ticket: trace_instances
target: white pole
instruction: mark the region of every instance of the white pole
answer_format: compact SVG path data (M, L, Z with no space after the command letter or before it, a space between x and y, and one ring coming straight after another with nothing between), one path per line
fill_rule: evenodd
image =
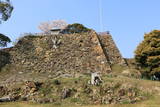
M103 32L103 17L102 6L102 2L103 1L99 0L99 14L100 26L100 31Z

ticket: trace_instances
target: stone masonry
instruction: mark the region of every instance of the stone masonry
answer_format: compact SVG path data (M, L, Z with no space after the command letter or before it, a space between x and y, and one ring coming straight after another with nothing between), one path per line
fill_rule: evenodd
M104 51L104 55L105 54L107 58L106 58L110 64L118 64L125 65L125 61L120 53L120 52L112 38L113 37L109 34L106 33L108 32L102 32L104 33L99 33L98 37L99 37L100 42Z
M9 66L8 70L12 71L25 72L48 72L64 74L68 74L85 73L95 72L106 73L111 71L111 64L120 64L124 63L124 61L118 49L113 41L111 36L110 35L102 34L98 35L96 32L92 31L92 32L78 34L66 34L52 35L44 36L38 35L40 36L29 35L24 37L19 40L17 44L13 47L12 48L3 50L4 51L9 53L10 58L10 62L5 65L3 63L3 67L7 66ZM56 35L60 42L58 48L56 49L53 48L52 37L53 39ZM0 54L0 58L2 57Z

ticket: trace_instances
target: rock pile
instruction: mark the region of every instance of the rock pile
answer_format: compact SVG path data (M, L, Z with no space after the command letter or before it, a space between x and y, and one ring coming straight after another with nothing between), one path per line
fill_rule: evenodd
M66 100L71 103L78 103L95 104L115 104L134 103L145 99L146 97L143 96L142 91L141 91L137 88L131 85L123 84L116 82L118 83L109 82L105 82L98 86L89 85L84 81L80 80L76 80L75 84L71 78L71 81L64 82L63 80L61 84L55 84L55 80L47 81L43 83L30 81L27 81L23 83L18 87L10 89L9 87L1 87L0 90L1 95L0 102L13 101L28 101L38 103L55 103L60 101L61 102L65 100ZM67 85L71 84L70 85L70 86Z

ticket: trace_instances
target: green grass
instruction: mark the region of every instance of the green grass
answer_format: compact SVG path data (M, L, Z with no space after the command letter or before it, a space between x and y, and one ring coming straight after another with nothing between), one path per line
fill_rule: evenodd
M148 100L135 104L125 104L109 105L85 105L87 106L79 105L71 105L73 104L69 105L59 105L57 104L58 105L48 104L35 104L24 102L18 102L12 103L14 102L10 103L0 103L0 107L159 107L160 103L159 98L160 100L160 96L155 96L153 97L152 97Z
M156 81L144 80L131 78L123 77L110 78L103 76L103 80L108 83L111 81L115 83L130 84L135 85L133 86L141 88L140 87L144 88L142 90L146 91L146 93L144 93L144 97L145 95L148 99L139 102L135 104L128 104L128 102L124 102L123 104L107 105L86 105L85 102L85 95L84 97L83 95L84 101L80 101L83 100L83 99L77 99L72 97L64 100L63 101L59 101L52 104L35 104L27 102L18 102L4 103L0 103L0 107L159 107L160 103L159 98L160 100L160 85L158 81ZM83 85L80 83L88 80L88 78L84 79L85 78L64 78L62 79L58 79L61 83L61 85L57 86L60 88L64 86L68 85L68 87L72 87L75 81L78 81L78 84L76 85ZM56 87L52 87L56 84L53 84L53 86L49 88L54 88ZM118 88L120 86L116 86L115 84L115 89L116 87ZM52 80L51 83L54 83L54 80ZM47 90L44 90L42 91L46 91ZM49 81L48 84L50 84ZM152 94L152 95L149 94L153 93ZM49 92L45 92L47 93ZM81 81L82 80L84 81ZM80 103L81 102L83 103Z
M47 79L47 81L42 81L46 83L44 84L43 84L39 91L40 94L44 94L45 95L41 97L47 97L52 98L56 100L57 101L51 104L35 104L27 102L18 102L4 103L0 103L0 107L160 107L157 105L160 105L159 98L160 100L160 84L158 81L154 81L139 79L122 76L117 75L116 77L111 77L107 75L103 75L102 78L103 82L103 87L110 86L112 86L114 90L120 89L121 85L127 86L126 88L131 85L131 86L136 87L134 91L139 91L137 88L142 90L140 94L141 95L146 97L148 99L146 99L135 104L127 104L130 103L126 101L125 100L123 104L111 105L85 105L87 104L91 104L89 100L88 99L88 94L83 92L85 91L85 88L86 84L87 86L87 88L92 88L90 89L98 90L99 88L100 87L87 85L88 81L89 79L90 81L90 76L86 75L85 75L79 78L61 78L51 79ZM80 98L75 98L77 97L72 96L66 99L62 100L59 97L61 92L64 87L69 88L72 90L74 96L77 92L79 95L80 93ZM61 83L58 85L57 86L57 81ZM102 94L98 93L96 95L98 96ZM40 76L34 75L35 77L39 77ZM121 69L116 67L115 67L115 69ZM2 71L1 74L5 75ZM74 90L76 90L76 92L75 92Z

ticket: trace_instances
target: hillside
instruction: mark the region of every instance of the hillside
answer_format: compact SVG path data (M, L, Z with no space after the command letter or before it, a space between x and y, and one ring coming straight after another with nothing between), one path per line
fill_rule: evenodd
M110 34L104 33L97 34L97 33L93 31L86 33L65 34L53 35L44 35L46 36L38 35L27 35L21 38L14 47L6 49L0 50L0 99L5 97L10 98L14 101L27 101L37 103L51 103L61 105L80 104L78 105L99 104L128 104L140 102L148 99L153 95L160 92L160 86L151 82L150 84L143 83L144 80L140 80L140 74L138 70L133 66L133 61L128 59L124 59L120 53ZM88 82L91 78L91 72L99 72L101 76L103 81L100 85L92 85ZM53 41L57 41L54 43Z

